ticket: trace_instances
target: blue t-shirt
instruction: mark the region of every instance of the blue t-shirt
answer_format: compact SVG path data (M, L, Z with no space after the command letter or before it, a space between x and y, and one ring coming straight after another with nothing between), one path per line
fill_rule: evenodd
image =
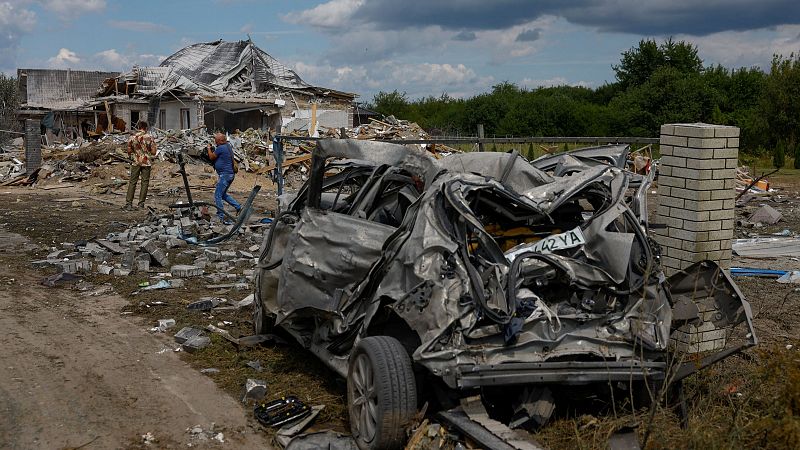
M221 175L224 174L234 174L232 162L232 150L229 142L216 147L214 153L218 156L214 161L214 166L217 173Z

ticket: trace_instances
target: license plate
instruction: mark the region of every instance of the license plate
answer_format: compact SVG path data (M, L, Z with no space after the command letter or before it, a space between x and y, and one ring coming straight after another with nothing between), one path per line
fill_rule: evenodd
M586 242L579 226L563 233L552 235L544 238L536 242L521 244L511 249L505 254L508 260L513 262L516 257L522 253L531 252L543 254L548 254L554 251L577 247L585 244Z

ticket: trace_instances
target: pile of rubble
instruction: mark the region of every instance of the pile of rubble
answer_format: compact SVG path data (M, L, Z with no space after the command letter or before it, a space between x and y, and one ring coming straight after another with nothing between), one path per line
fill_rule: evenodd
M119 232L110 233L105 239L62 243L60 248L54 247L45 259L32 262L35 267L56 267L60 273L51 278L50 283L65 275L86 274L94 272L105 275L126 276L133 274L146 275L151 280L139 286L142 291L183 287L186 279L204 277L209 289L231 289L243 291L251 291L261 234L260 223L239 229L238 239L230 241L225 250L215 247L191 246L186 242L197 236L207 237L225 234L228 230L227 226L204 219L191 219L177 210L173 213L151 217L146 223L138 224Z
M131 131L103 135L98 140L86 141L80 138L72 142L42 147L43 166L29 176L25 172L23 143L21 138L15 140L0 153L0 185L32 185L48 178L57 178L60 182L73 181L80 182L89 178L94 168L105 165L130 162L126 147ZM234 150L235 157L244 171L259 174L266 174L277 167L272 152L273 135L270 130L247 129L229 134L228 138ZM183 130L162 130L154 127L151 132L158 147L157 158L162 161L177 162L177 155L181 153L190 156L189 160L199 164L210 164L204 148L214 140L203 127ZM429 135L417 124L390 116L381 121L372 118L370 123L353 128L344 128L344 137L341 129L325 128L319 137L379 140L412 139L428 139ZM292 131L285 135L299 139L284 141L284 161L282 168L286 179L298 178L303 182L310 167L311 153L316 146L314 140L304 141L298 138L308 137L308 131ZM422 144L421 149L438 155L459 151L443 145Z

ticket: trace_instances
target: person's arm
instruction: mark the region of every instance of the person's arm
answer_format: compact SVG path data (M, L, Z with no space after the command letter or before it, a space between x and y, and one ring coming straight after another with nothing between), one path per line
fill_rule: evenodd
M213 149L212 145L208 143L207 147L207 151L209 159L212 161L216 160L218 156Z
M132 138L128 140L127 147L127 154L130 156L133 152L133 138Z
M157 153L157 146L155 140L151 137L150 137L148 145L149 151L152 156L155 156Z

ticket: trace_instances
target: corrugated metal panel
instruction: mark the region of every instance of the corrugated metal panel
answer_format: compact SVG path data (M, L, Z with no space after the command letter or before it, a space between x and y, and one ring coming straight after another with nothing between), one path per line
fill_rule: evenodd
M181 77L194 83L202 89L214 92L230 92L263 91L261 84L293 89L300 89L313 87L301 79L296 73L248 41L227 42L217 41L218 42L194 44L180 50L162 62L160 67L170 67L176 78L168 81L177 82ZM163 86L168 88L184 86L170 86L166 79ZM251 83L256 82L255 88Z
M118 76L119 72L82 71L46 69L19 69L19 75L26 74L26 88L27 106L55 109L64 109L77 108L94 97L104 80Z

